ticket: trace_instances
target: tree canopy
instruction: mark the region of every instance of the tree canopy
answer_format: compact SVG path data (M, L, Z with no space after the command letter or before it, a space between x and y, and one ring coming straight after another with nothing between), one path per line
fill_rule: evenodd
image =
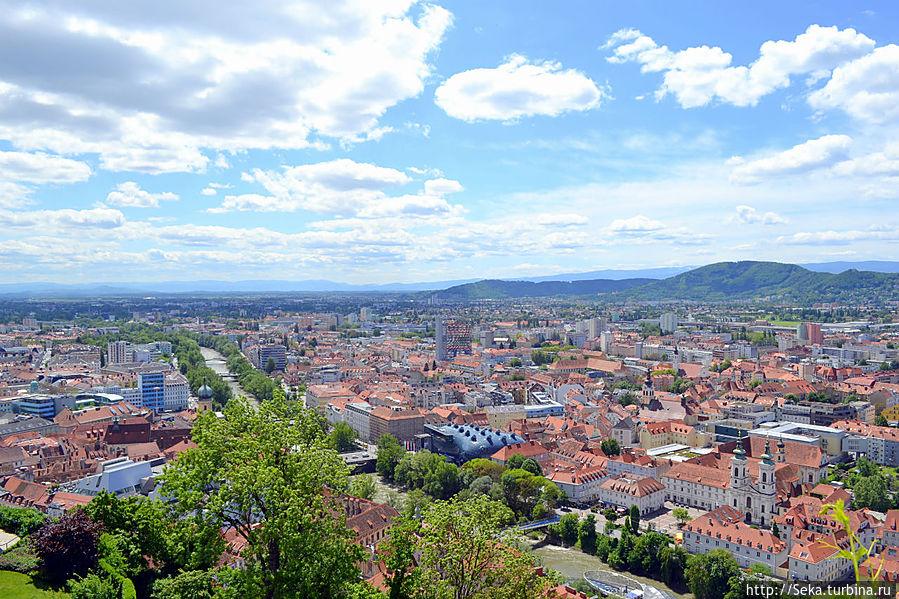
M245 596L272 598L307 597L338 597L346 595L349 587L358 577L357 563L363 558L363 548L354 543L354 535L345 526L345 513L336 494L346 488L348 470L342 459L328 445L321 416L292 402L288 402L277 389L273 398L255 409L241 398L228 403L222 420L209 411L200 413L192 434L197 447L187 450L168 466L161 477L162 493L172 498L183 515L194 514L208 523L231 531L247 543L242 555L247 566L234 572L233 587L241 589Z

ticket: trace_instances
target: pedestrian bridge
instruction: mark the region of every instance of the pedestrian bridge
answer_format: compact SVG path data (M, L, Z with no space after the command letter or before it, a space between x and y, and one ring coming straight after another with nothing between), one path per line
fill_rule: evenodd
M517 527L519 531L524 532L528 531L535 530L546 527L550 524L556 523L560 521L560 517L555 517L553 518L547 519L535 522L532 522L519 525Z
M583 577L590 585L604 596L616 599L642 599L644 595L644 585L637 581L626 576L617 573L601 570L591 570L584 573Z

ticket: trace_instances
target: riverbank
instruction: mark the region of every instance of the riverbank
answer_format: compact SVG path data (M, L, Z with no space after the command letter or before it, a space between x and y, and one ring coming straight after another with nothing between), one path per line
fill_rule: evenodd
M531 551L539 557L543 565L547 568L560 572L566 580L582 580L584 571L593 570L600 570L619 573L659 590L665 595L669 595L676 599L693 599L693 595L689 593L679 593L672 590L661 582L626 572L618 572L608 566L598 557L586 554L575 547L561 547L557 545L534 546Z
M242 396L255 405L258 405L257 400L243 389L238 382L234 380L226 365L226 361L225 356L213 349L201 346L200 351L208 367L221 376L230 387L234 397Z

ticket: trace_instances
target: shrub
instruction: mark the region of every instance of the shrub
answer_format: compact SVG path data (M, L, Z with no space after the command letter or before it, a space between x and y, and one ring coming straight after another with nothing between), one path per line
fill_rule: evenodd
M28 573L37 570L40 564L38 558L27 543L20 543L19 545L0 554L0 570L6 570L23 573Z

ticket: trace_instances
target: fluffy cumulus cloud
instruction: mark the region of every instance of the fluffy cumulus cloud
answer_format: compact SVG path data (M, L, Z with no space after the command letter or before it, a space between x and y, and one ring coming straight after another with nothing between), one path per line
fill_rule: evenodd
M896 120L899 115L899 46L893 44L876 49L867 55L834 69L833 75L824 87L812 93L809 98L810 105L821 110L826 109L839 108L859 120L872 123L883 123Z
M34 153L10 151L0 151L0 179L40 184L45 183L70 183L86 181L91 176L91 169L86 163L62 157L41 152Z
M668 242L680 245L702 245L707 243L712 239L711 235L697 232L688 227L668 225L640 214L629 218L613 220L606 228L605 232L611 243L641 243Z
M451 13L436 5L408 0L386 2L339 0L323 4L313 0L265 1L227 6L206 0L188 3L164 0L149 7L44 0L5 9L0 16L0 137L19 149L72 154L98 153L102 169L147 172L199 171L228 164L221 152L250 149L301 148L321 143L319 137L358 141L383 134L379 119L390 107L421 92L432 71L431 58L452 21Z
M749 224L760 224L769 225L784 224L789 223L787 219L771 211L760 213L755 208L745 205L740 205L736 207L736 214L732 216L726 221L730 223Z
M439 86L435 94L435 101L448 115L469 122L485 119L509 121L536 115L556 116L569 111L582 111L597 108L608 93L584 74L572 69L565 70L558 62L532 62L519 55L513 55L497 68L478 68L455 74Z
M699 46L677 51L661 46L650 37L634 29L621 30L612 35L604 47L613 51L607 60L614 63L635 62L640 64L643 72L663 72L663 83L656 93L657 99L672 94L684 108L703 106L715 100L739 106L755 105L760 99L776 90L788 87L795 76L805 76L807 80L814 81L829 76L834 69L846 62L866 55L874 49L875 41L852 29L812 25L792 41L767 41L761 45L758 59L747 66L732 66L733 56L719 47Z
M145 208L158 207L160 201L170 201L179 200L178 195L170 192L154 193L149 192L140 188L138 184L134 182L125 182L117 185L116 189L107 195L106 202L115 206Z
M250 211L263 212L291 212L302 210L343 217L379 218L397 215L419 217L453 213L460 211L462 207L450 205L443 196L463 190L457 181L441 178L425 181L423 193L391 195L386 192L390 189L400 187L413 181L404 171L346 159L332 161L288 167L278 171L255 170L242 176L245 182L258 184L268 193L264 194L252 193L226 196L222 204L210 212Z
M784 151L763 158L747 161L741 157L733 158L727 162L732 166L731 181L738 183L756 183L767 177L805 172L814 169L831 166L847 158L852 139L845 135L827 135L820 138L804 142Z

